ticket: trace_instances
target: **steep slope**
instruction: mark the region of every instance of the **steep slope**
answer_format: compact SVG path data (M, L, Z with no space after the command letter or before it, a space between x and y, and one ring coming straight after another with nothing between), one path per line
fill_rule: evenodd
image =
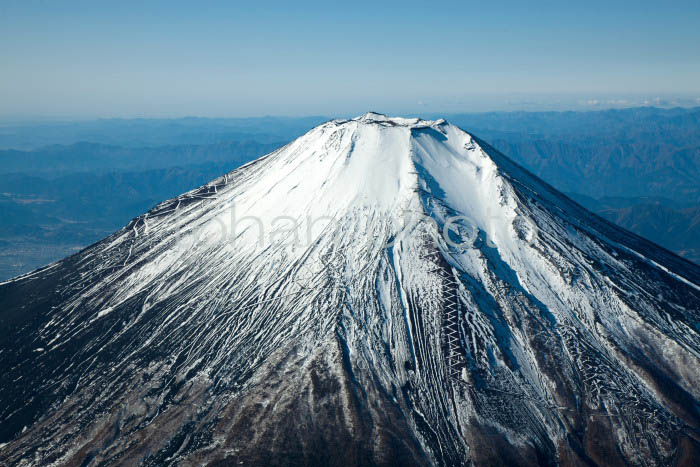
M116 234L63 261L0 285L0 367L5 375L0 385L0 463L75 465L128 464L160 465L299 464L338 465L398 464L479 465L688 465L700 455L700 285L700 268L589 213L476 138L444 121L393 118L371 113L357 119L329 121L281 149L193 191L158 205Z

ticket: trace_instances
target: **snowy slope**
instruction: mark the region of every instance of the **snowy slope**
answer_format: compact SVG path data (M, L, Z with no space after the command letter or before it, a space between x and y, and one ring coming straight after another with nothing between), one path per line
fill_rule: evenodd
M279 150L180 197L162 203L110 237L59 263L0 285L0 367L5 375L0 385L0 463L35 465L252 463L342 465L394 464L505 465L683 465L700 455L700 268L591 214L473 136L444 121L393 118L371 113L355 119L327 122Z

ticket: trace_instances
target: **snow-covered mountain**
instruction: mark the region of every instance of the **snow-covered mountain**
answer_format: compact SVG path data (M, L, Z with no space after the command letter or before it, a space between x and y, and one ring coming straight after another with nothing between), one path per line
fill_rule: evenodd
M372 465L693 465L700 457L700 267L594 216L478 139L445 121L393 118L371 113L357 119L326 122L283 148L195 190L159 205L110 237L65 260L0 285L0 463L24 465L239 465Z

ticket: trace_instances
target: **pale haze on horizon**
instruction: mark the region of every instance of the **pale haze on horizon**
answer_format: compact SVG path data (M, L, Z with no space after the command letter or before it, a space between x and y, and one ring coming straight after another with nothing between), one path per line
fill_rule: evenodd
M400 113L535 109L588 108L633 105L700 105L700 2L680 1L665 5L660 2L553 2L549 3L493 2L354 2L350 3L222 2L125 2L121 3L20 1L0 3L0 118L176 117L190 115L224 117L271 115L347 115L372 110Z

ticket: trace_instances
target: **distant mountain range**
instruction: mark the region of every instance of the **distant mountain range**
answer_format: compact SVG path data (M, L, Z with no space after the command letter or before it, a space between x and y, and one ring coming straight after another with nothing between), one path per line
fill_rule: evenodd
M684 109L667 109L642 108L636 109L583 112L501 113L454 116L452 122L471 129L496 148L513 158L562 191L579 193L595 198L615 196L620 197L665 197L684 204L700 202L700 108Z
M571 197L588 209L619 225L675 252L688 259L700 264L700 204L683 205L664 198L603 198L599 200L581 195L570 194Z
M248 118L201 118L192 117L175 119L106 119L72 122L51 121L43 122L0 123L0 149L14 149L31 150L53 145L71 145L77 142L88 142L133 148L175 145L204 145L237 141L254 141L265 143L280 141L288 141L299 136L312 127L329 119L325 117L270 117Z
M102 174L111 172L138 171L195 165L213 162L240 165L283 145L283 141L268 143L248 140L198 145L173 145L150 147L131 147L82 142L69 145L55 145L30 151L18 150L0 150L0 174L19 174L54 179L62 176L87 173Z
M10 125L0 126L0 147L25 148L0 150L0 279L8 278L59 259L107 235L156 203L201 185L215 177L280 146L326 118L269 118L247 119L103 120L92 122ZM693 261L700 263L700 240L698 214L700 207L700 109L667 109L643 108L592 112L528 112L449 115L450 121L476 134L594 212Z

